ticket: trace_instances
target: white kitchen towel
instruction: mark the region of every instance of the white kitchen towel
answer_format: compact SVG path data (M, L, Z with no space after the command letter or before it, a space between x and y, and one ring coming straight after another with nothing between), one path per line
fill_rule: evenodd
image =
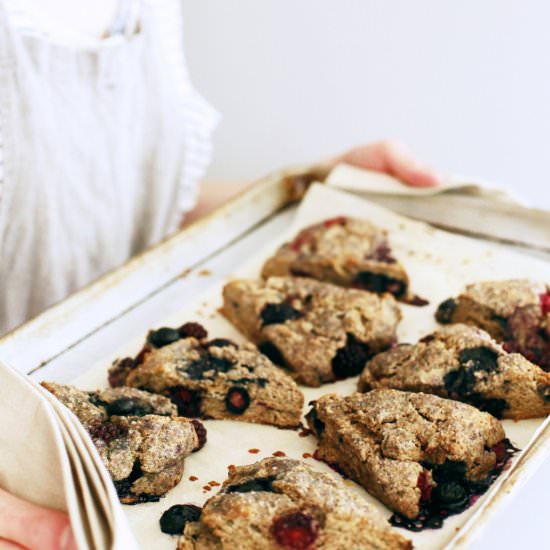
M17 496L40 505L68 512L77 546L82 550L137 550L138 546L126 520L109 475L91 441L73 414L27 376L20 373L8 365L0 362L0 447L2 454L0 465L0 487Z
M550 254L550 212L525 206L515 197L503 189L487 184L468 182L458 178L446 181L441 186L428 188L410 187L391 176L342 164L335 167L328 176L325 183L330 186L355 193L402 214L431 223L444 229L484 238L544 254Z

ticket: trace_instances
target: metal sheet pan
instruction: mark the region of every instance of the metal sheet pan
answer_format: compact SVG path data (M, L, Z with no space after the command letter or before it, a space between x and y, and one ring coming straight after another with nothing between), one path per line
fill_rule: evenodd
M200 294L223 280L257 251L259 244L270 240L288 227L295 209L294 202L299 199L308 182L321 176L318 170L306 166L268 176L207 217L175 235L0 339L0 356L21 370L40 380L47 379L68 382L83 375L89 366L105 359L120 349L122 342L139 341L149 328L158 324L160 320L177 316L183 303L192 301ZM511 469L506 472L500 484L492 489L470 518L460 529L446 548L467 548L505 501L509 500L536 470L550 452L550 419L547 419Z

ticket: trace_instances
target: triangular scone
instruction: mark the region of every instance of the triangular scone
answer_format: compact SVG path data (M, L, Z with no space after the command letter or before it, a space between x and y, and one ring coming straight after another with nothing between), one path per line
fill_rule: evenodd
M396 327L401 317L398 304L390 294L379 295L354 289L347 289L305 278L283 277L272 277L265 281L235 280L225 285L223 293L224 300L223 313L235 326L257 345L275 363L287 368L299 383L315 387L327 382L359 374L370 356L385 349L396 341Z
M374 390L366 394L356 393L344 398L334 394L325 395L313 403L312 410L307 414L308 423L319 441L316 456L339 469L392 509L410 519L418 518L429 509L433 516L444 506L455 513L467 508L474 484L486 482L497 465L497 461L504 451L504 431L499 421L492 416L466 404L421 393L411 393L394 390Z
M403 550L412 548L412 544L400 534L392 530L385 520L363 499L350 491L340 479L333 475L319 472L300 460L268 458L254 464L231 469L228 477L219 493L207 501L202 510L199 521L186 524L183 537L179 541L178 550L203 550L228 548L274 550L288 549L345 550Z
M442 328L422 339L415 345L400 345L376 356L368 363L359 380L359 391L367 391L373 388L392 388L401 390L431 393L469 403L500 418L520 419L545 416L550 413L550 375L517 353L508 353L483 330L462 323Z
M238 345L226 339L208 340L206 330L196 323L187 323L178 329L163 328L151 332L144 347L135 359L127 358L115 362L110 370L110 380L113 385L126 385L169 396L178 407L180 415L213 419L227 419L275 425L284 428L294 428L300 425L303 403L303 395L292 378L273 364L251 344Z
M198 420L171 416L176 414L176 407L166 398L132 388L120 388L83 392L73 386L43 381L42 385L74 413L89 433L114 482L121 502L128 504L155 501L179 483L183 474L185 457L198 450L205 444L206 430Z
M463 293L456 298L449 298L440 304L436 314L437 321L443 324L454 323L467 323L483 329L490 333L507 351L520 353L530 361L540 366L546 371L550 371L550 286L525 279L511 280L482 282L468 285Z
M308 277L346 287L351 287L363 289L378 293L388 292L401 299L409 298L409 281L405 269L393 256L386 232L367 221L348 217L340 216L305 228L290 242L283 244L273 256L263 265L262 276L266 278L273 276L295 276Z

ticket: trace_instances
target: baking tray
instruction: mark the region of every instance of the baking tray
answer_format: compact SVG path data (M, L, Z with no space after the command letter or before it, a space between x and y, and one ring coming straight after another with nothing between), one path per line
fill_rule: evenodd
M68 382L78 379L85 385L87 372L91 365L103 364L107 368L109 360L124 348L130 352L137 350L146 332L152 327L159 326L169 319L184 321L192 317L191 313L181 314L187 304L196 302L199 296L218 286L261 248L286 231L294 216L296 207L309 183L324 178L323 169L314 167L299 167L267 176L213 213L166 240L0 339L0 357L34 378ZM467 548L501 505L536 471L550 451L550 425L548 419L539 425L537 432L511 467L473 509L455 518L469 518L461 521L456 533L441 548ZM147 505L143 505L142 512L131 512L139 522L147 515ZM159 531L155 521L151 521L152 536ZM199 301L196 306L196 316L204 315ZM266 435L274 428L263 427ZM218 422L214 426L214 431L224 424ZM258 458L250 454L249 463ZM167 500L163 508L170 506Z

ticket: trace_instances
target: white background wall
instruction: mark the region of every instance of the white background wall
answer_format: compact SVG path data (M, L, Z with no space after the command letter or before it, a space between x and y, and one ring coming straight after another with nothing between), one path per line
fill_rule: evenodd
M221 112L224 117L216 136L215 156L208 178L219 180L250 179L286 164L319 158L357 143L393 136L408 143L418 156L444 170L486 179L517 189L536 203L550 205L548 160L550 149L550 2L535 0L184 0L187 54L194 83Z

